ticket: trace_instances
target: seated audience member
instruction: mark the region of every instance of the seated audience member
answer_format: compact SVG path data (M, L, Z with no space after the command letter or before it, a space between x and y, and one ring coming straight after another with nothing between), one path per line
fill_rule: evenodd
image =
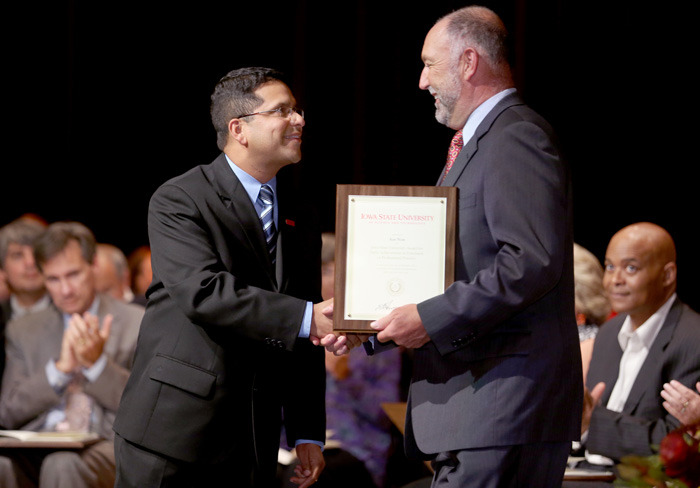
M700 424L700 382L696 382L697 393L676 380L672 380L664 385L661 395L665 400L663 404L664 408L684 425L693 425Z
M20 317L32 312L42 310L48 307L51 301L45 289L43 277L37 268L34 259L32 247L34 240L45 230L45 224L33 218L21 217L0 228L0 288L5 288L6 292L0 299L0 378L1 380L5 362L4 333L5 326L11 319Z
M0 228L0 274L6 283L9 293L8 300L0 302L0 306L3 310L6 321L23 316L34 311L42 310L48 307L50 299L44 286L44 280L35 263L32 246L37 237L43 233L46 225L34 219L26 218L19 218Z
M153 276L151 264L151 251L149 246L140 246L129 254L128 260L130 277L131 280L130 287L134 295L134 302L145 305L146 301L146 292L151 283Z
M133 301L134 295L130 287L130 273L126 257L122 251L117 247L111 244L103 243L98 243L96 248L95 267L96 289L98 293L107 293L118 299L128 303Z
M381 402L399 402L399 387L401 363L401 353L399 348L377 356L368 356L362 348L354 348L347 355L338 356L326 351L326 411L328 435L327 446L324 452L326 466L314 487L322 488L372 488L384 486L387 459L392 442L391 433L391 424L381 407ZM334 259L335 241L332 233L324 233L322 249L322 297L324 301L334 296ZM289 479L293 465L283 477L285 482Z
M98 433L102 440L83 449L50 451L27 449L5 450L0 454L0 487L11 488L28 486L51 487L113 487L115 467L112 424L130 370L143 309L96 292L94 270L95 242L91 231L79 223L62 222L51 224L35 243L34 254L53 303L48 309L13 320L6 326L7 360L0 397L0 422L5 428L39 431L86 431Z
M618 314L599 329L596 338L587 378L582 426L588 460L595 464L609 464L628 454L652 455L652 444L659 444L664 436L679 425L678 420L665 410L659 393L665 384L674 379L685 385L694 385L700 378L700 362L697 357L700 346L700 315L679 300L676 294L676 254L674 242L667 231L653 223L637 223L622 229L613 236L606 250L604 286L613 308Z
M593 347L594 339L600 325L608 319L611 309L608 299L603 288L603 268L600 262L590 251L575 243L573 252L574 260L575 309L579 334L584 380L586 375Z

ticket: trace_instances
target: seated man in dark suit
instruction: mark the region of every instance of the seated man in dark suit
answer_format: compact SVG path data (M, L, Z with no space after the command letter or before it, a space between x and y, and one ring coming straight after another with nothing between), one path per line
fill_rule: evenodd
M115 468L112 425L123 389L130 373L143 307L126 303L96 292L94 272L95 240L89 229L79 223L54 223L35 242L34 253L53 303L48 309L13 320L7 325L7 361L0 398L0 423L7 428L38 431L83 431L96 433L103 439L83 449L48 451L44 449L30 449L4 450L0 458L0 487L11 488L38 485L42 488L68 486L78 488L113 487ZM77 404L82 415L73 415Z
M652 455L651 444L658 444L668 432L679 426L679 421L664 409L661 393L665 383L675 379L688 387L700 380L700 316L676 297L676 255L674 242L666 230L652 223L637 223L624 228L612 237L606 252L604 286L613 308L619 314L602 326L596 338L588 375L582 427L588 460L595 464L611 464L627 454Z

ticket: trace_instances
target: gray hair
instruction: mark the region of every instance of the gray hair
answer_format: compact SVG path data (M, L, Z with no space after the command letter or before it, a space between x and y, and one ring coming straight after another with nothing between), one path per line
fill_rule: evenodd
M10 244L16 244L33 246L37 238L44 232L46 225L34 219L21 217L0 228L0 268L2 268L6 259Z
M499 72L508 66L507 31L501 19L491 10L485 7L477 6L469 6L453 12L441 18L438 22L445 21L447 33L453 41L451 48L452 62L456 64L463 51L468 47L474 47L480 55L484 57L492 70Z

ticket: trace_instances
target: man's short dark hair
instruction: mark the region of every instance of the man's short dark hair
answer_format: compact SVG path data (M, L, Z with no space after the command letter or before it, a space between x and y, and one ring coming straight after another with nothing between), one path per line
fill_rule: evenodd
M65 249L71 241L76 241L80 247L82 257L91 265L94 261L96 249L96 241L92 231L82 224L77 222L56 222L48 226L46 230L36 241L34 245L34 255L37 266L41 269L46 262L57 255Z
M271 68L259 67L248 67L231 71L218 82L211 96L210 112L213 125L217 134L217 145L222 151L227 143L228 135L228 125L230 120L245 114L253 112L264 101L253 93L263 84L273 81L286 82L282 73Z

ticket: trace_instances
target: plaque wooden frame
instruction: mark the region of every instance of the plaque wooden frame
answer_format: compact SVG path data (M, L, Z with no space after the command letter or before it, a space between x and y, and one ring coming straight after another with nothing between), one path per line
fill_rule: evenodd
M368 185L347 184L349 185L337 185L336 198L335 249L334 317L334 332L367 334L374 332L369 325L373 320L345 320L345 299L347 280L348 222L349 213L348 204L348 198L353 195L424 197L431 197L444 198L446 207L444 286L445 290L454 280L455 248L458 191L457 187Z

